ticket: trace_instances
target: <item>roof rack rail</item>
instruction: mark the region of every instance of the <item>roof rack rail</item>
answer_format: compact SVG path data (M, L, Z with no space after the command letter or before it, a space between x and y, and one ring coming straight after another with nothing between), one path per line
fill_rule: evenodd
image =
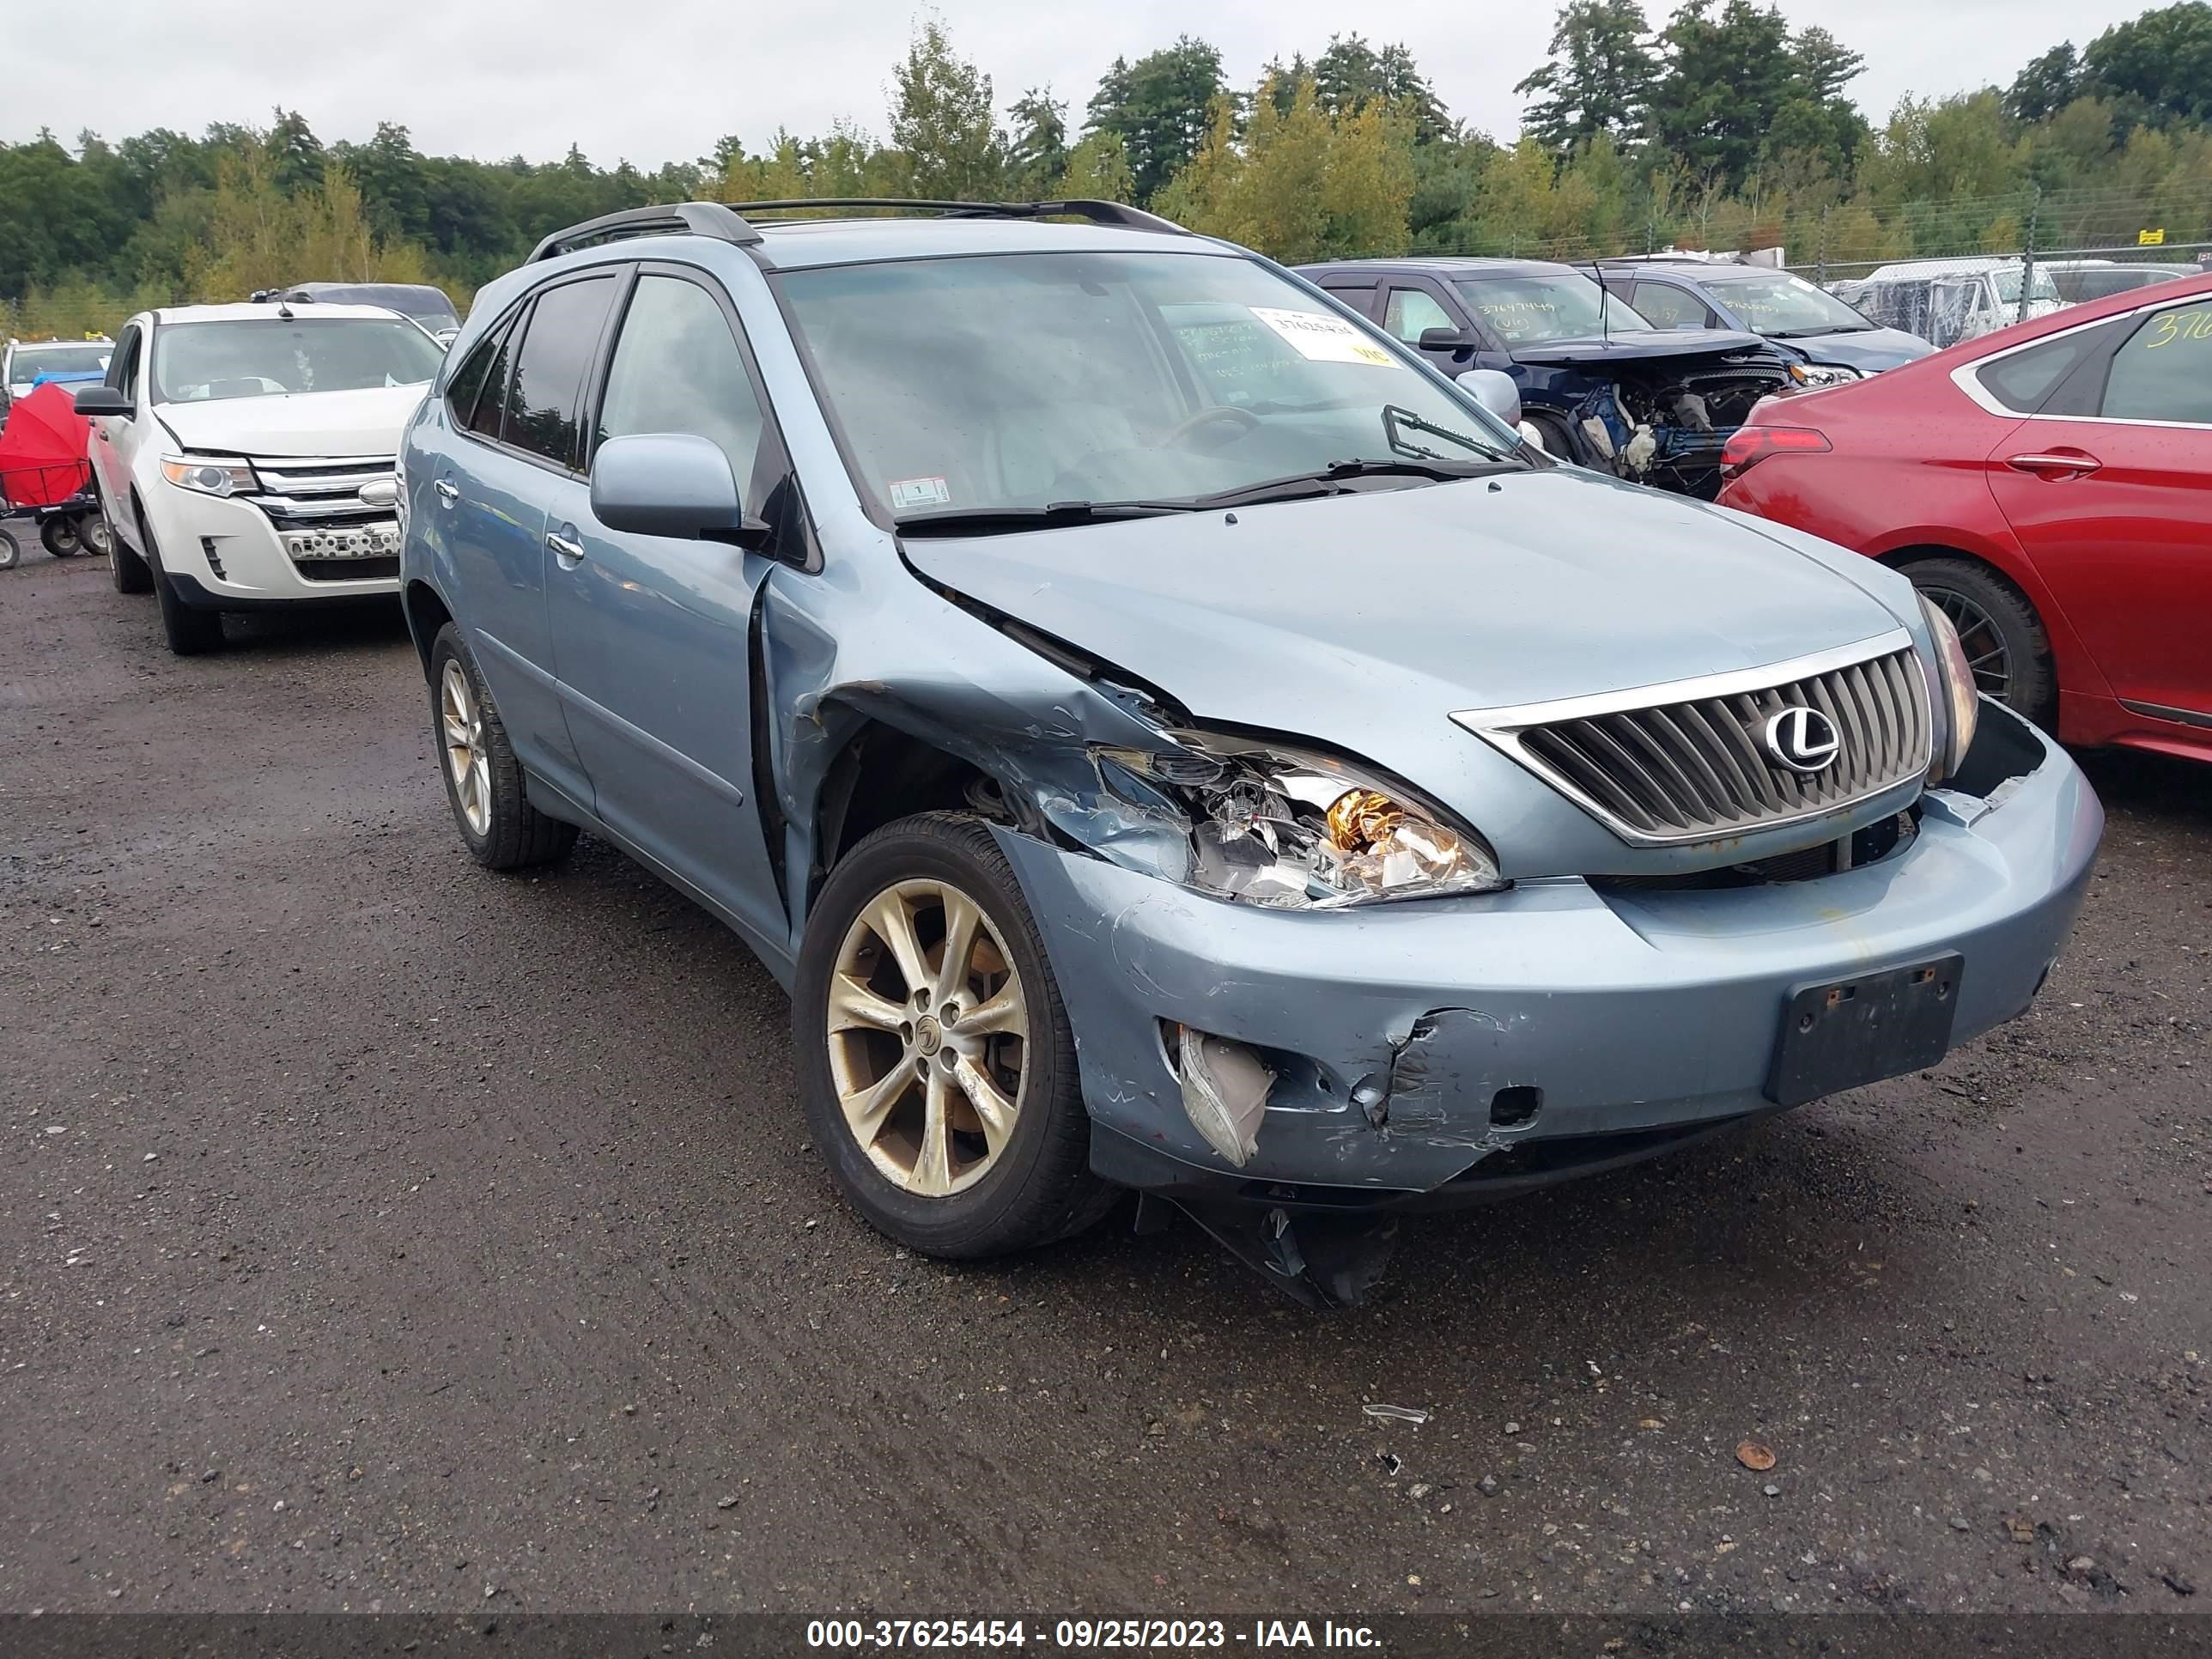
M1023 219L1058 216L1079 217L1099 224L1181 234L1190 234L1171 221L1121 203L1086 198L1032 202L982 202L889 198L832 198L775 200L731 204L732 212L744 216L784 211L845 209L898 209L958 216Z
M537 244L528 263L556 258L593 242L654 234L697 234L744 246L761 241L760 234L726 204L708 202L694 202L626 210L597 217L553 233Z

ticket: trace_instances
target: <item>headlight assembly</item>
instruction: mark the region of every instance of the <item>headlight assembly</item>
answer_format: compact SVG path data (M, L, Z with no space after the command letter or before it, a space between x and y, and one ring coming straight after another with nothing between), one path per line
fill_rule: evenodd
M222 497L258 490L258 482L251 466L244 460L211 459L195 458L165 458L161 465L164 477L173 485L211 496Z
M1936 644L1939 675L1946 693L1948 715L1945 740L1935 752L1929 775L1929 783L1940 782L1957 773L1972 744L1978 726L1979 698L1974 674L1958 632L1948 616L1922 594L1919 604Z
M1177 750L1157 754L1121 750L1099 750L1102 772L1118 766L1186 809L1191 847L1189 885L1215 896L1273 908L1335 908L1389 901L1496 891L1506 886L1491 851L1473 831L1448 823L1439 811L1409 799L1404 789L1369 777L1330 757L1205 733L1176 732Z
M1814 389L1847 383L1863 378L1860 370L1844 365L1793 362L1789 370L1791 379L1801 387Z

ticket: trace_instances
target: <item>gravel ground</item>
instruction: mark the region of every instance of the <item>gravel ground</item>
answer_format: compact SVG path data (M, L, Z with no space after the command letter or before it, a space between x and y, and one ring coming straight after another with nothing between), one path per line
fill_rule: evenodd
M152 603L112 593L101 567L33 556L0 579L0 935L14 992L0 1042L0 1610L683 1609L1028 1611L1908 1608L2191 1610L2212 1577L2212 1450L2203 1352L2212 1352L2212 792L2204 772L2124 756L2091 758L2111 815L2104 860L2072 945L2034 1012L1924 1074L1834 1098L1662 1162L1467 1216L1409 1223L1384 1294L1369 1309L1324 1318L1279 1301L1192 1227L1134 1238L1124 1218L1032 1260L955 1270L904 1255L841 1206L795 1108L783 995L722 929L604 846L536 880L484 874L462 855L434 774L423 685L395 615L235 623L227 654L181 661L161 647ZM1370 1402L1427 1409L1425 1425L1369 1417ZM1743 1441L1772 1449L1770 1471L1738 1462Z

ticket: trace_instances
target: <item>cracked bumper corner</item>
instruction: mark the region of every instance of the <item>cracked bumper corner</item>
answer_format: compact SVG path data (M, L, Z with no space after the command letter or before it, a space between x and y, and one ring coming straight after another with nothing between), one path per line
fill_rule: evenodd
M1960 951L1966 962L1952 1041L1961 1042L2024 1011L2057 957L2090 875L2103 818L2094 793L2062 750L2022 725L2043 760L1992 805L1934 793L1911 845L1885 862L1811 882L1720 890L1602 893L1577 879L1533 882L1498 895L1316 914L1234 905L1002 829L998 834L1039 922L1073 1023L1099 1172L1142 1190L1321 1207L1444 1206L1632 1161L1778 1107L1764 1093L1784 1009L1795 989ZM1239 1168L1216 1152L1192 1126L1163 1036L1164 1021L1250 1045L1276 1077L1250 1158Z

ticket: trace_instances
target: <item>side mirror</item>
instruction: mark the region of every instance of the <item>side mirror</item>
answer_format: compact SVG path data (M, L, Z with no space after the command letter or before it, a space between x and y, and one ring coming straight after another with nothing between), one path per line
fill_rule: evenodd
M1469 347L1476 343L1457 327L1437 326L1424 329L1418 338L1419 348L1425 351L1454 350Z
M131 397L104 384L85 386L72 395L76 413L88 417L131 417L135 413L135 404Z
M1517 429L1522 421L1522 400L1516 383L1506 374L1498 369L1469 369L1455 377L1456 384L1473 395L1484 409L1507 426Z
M720 540L757 550L765 544L770 531L764 521L745 514L726 454L717 444L696 434L663 433L616 437L601 445L592 458L590 495L592 514L605 527L615 531L674 538Z

